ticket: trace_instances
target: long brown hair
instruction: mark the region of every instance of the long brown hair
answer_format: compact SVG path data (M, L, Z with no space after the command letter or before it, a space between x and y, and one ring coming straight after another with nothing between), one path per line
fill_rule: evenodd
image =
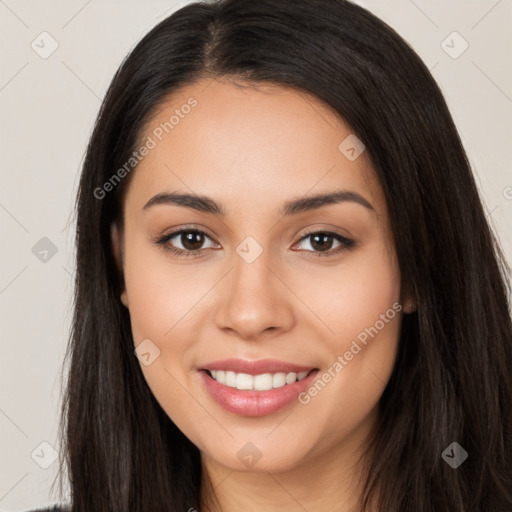
M201 465L199 451L166 415L150 391L134 354L129 315L119 299L120 282L110 245L110 227L119 215L124 182L100 199L96 193L131 156L150 112L172 92L203 77L232 76L256 82L271 82L311 93L338 112L366 146L387 201L403 283L418 298L419 312L404 317L395 369L380 401L380 418L360 509L375 501L379 510L393 512L495 512L512 510L512 331L506 263L486 220L468 160L441 91L423 62L395 31L367 11L345 0L221 0L193 3L172 14L150 31L125 59L109 87L88 146L77 199L76 274L73 327L67 356L70 367L62 418L64 465L68 466L74 512L200 511ZM470 455L456 470L444 461L441 453L455 441Z

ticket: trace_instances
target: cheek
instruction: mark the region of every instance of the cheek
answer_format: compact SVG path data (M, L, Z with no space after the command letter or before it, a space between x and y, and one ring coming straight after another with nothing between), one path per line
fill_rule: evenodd
M172 335L173 330L180 320L185 318L205 292L205 285L204 280L199 280L198 273L193 271L193 266L170 264L170 258L166 257L163 249L150 246L146 240L128 246L125 268L125 281L129 304L129 308L135 344L146 338L162 340Z
M319 449L328 449L332 440L344 439L352 433L366 428L367 421L377 410L378 403L390 378L396 358L401 319L401 313L391 308L387 318L387 323L381 319L382 325L373 320L370 326L362 329L354 328L365 335L364 342L360 341L362 337L341 336L328 346L332 355L328 364L320 373L317 379L298 399L304 408L303 416L306 428L312 429L319 424L323 425L323 432L319 442Z
M339 354L349 350L352 339L365 338L365 332L378 322L380 338L394 338L397 330L391 332L394 322L380 330L381 318L399 299L400 289L400 277L396 263L386 250L382 240L377 240L373 245L351 254L335 265L326 265L322 263L304 262L295 267L281 268L281 273L285 282L291 283L294 292L302 304L285 293L280 299L296 305L296 313L302 326L312 330L312 339L323 339L329 346L329 352ZM178 264L160 248L156 248L134 235L132 240L127 235L126 244L125 279L135 345L144 339L165 340L180 332L182 340L190 339L185 331L190 330L194 324L194 316L201 315L204 322L204 312L200 303L209 290L217 281L220 270L217 265L203 262L196 264L186 263ZM174 355L188 348L181 343L173 346ZM302 315L303 304L312 314Z
M300 272L293 278L297 294L321 322L318 323L333 351L341 350L362 332L381 320L381 315L385 314L400 298L400 273L393 255L388 254L383 244L375 243L370 247L347 255L343 261L335 266L310 265L307 272ZM394 309L389 316L394 317Z
M318 269L300 282L301 289L298 294L309 297L309 306L322 321L322 331L326 333L322 338L322 349L330 355L314 387L308 390L301 401L309 411L306 421L311 422L319 421L325 425L332 425L332 436L337 435L339 429L348 431L362 421L376 405L390 377L396 357L402 315L400 302L400 274L395 259L380 245L345 260L343 265L326 269Z
M140 367L145 379L157 401L181 430L188 433L196 431L195 422L204 412L195 400L191 398L190 391L186 391L184 385L190 362L187 355L193 347L194 337L190 334L193 330L195 305L205 293L204 284L199 281L192 265L171 265L163 250L156 250L145 241L134 238L131 245L126 244L125 275L125 282L129 303L129 308L132 332L135 346L148 347L143 350L150 353L150 364L145 364L140 357Z
M280 267L280 277L294 290L292 295L284 288L282 293L268 299L283 300L293 310L296 321L297 337L311 339L322 356L324 366L321 370L332 373L310 396L307 405L297 405L297 416L299 446L295 448L298 454L309 445L326 450L358 428L375 407L389 378L395 358L401 315L392 307L400 298L400 277L396 265L379 243L348 256L335 265L308 262ZM209 444L198 429L198 419L221 440L225 434L198 403L184 388L187 372L193 359L194 342L211 319L205 296L227 269L212 263L178 264L143 240L126 238L125 278L135 346L147 338L156 341L162 352L151 366L140 365L148 385L163 408L181 430L200 446ZM294 453L293 445L289 444L287 453ZM283 432L282 443L290 443ZM391 309L385 321L380 318ZM227 446L234 440L225 438ZM360 340L366 334L366 345ZM270 441L261 439L262 446ZM352 344L357 339L359 348ZM345 363L338 360L340 355Z

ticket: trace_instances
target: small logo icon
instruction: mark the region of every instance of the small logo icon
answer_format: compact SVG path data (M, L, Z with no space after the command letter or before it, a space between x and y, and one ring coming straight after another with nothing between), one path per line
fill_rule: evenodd
M341 153L350 161L355 161L366 149L364 144L356 135L352 134L345 138L338 148Z
M252 467L261 459L262 455L261 451L252 443L248 442L238 451L237 456L242 463L248 467Z
M244 261L249 264L253 262L262 254L263 250L262 246L256 241L253 237L249 236L240 243L236 250L236 251Z
M160 350L156 344L149 339L145 339L137 346L134 352L139 361L146 366L151 365L160 355Z
M512 200L512 187L509 186L504 189L503 194L506 200Z
M56 51L59 46L58 42L47 32L43 31L32 41L31 46L34 51L43 59L47 59Z
M31 452L31 457L42 469L46 469L50 467L58 457L58 453L47 441L43 441Z
M452 442L442 453L442 458L454 469L458 468L468 457L468 453L456 442Z
M453 59L458 59L469 47L469 43L465 40L461 34L454 30L441 44L442 49Z
M32 253L43 263L48 263L58 251L57 247L53 243L53 242L46 237L42 237L32 248Z

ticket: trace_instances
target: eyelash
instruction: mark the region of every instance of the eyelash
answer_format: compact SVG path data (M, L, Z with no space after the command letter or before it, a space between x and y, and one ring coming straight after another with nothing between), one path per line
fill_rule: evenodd
M165 250L169 251L179 257L185 257L185 258L197 256L207 249L191 250L185 250L177 248L168 243L169 241L178 235L186 233L190 233L203 235L211 239L211 237L204 231L197 229L189 228L191 229L180 229L164 236L154 242L156 244L163 247ZM314 230L304 234L297 243L299 243L316 234L327 235L335 239L341 243L340 247L334 250L330 249L326 251L305 251L314 253L318 257L326 257L338 254L355 246L355 241L347 238L335 232L318 230Z

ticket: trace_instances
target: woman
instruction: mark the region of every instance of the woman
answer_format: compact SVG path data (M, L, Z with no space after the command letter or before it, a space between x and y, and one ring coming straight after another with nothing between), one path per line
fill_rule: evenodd
M364 9L343 0L276 2L269 0L224 0L187 5L159 24L134 48L112 81L89 144L77 202L77 279L68 389L63 411L65 443L74 511L153 511L316 510L419 512L512 511L511 431L512 419L512 335L505 261L488 225L464 149L439 88L421 60L393 30Z

